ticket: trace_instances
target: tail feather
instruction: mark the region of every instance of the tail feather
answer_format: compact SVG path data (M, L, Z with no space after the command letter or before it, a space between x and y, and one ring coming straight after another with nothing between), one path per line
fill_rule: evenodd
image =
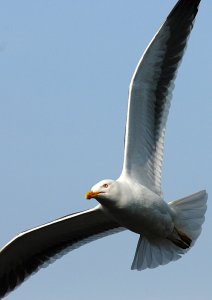
M207 200L207 195L206 191L201 191L199 192L184 198L169 203L169 205L174 214L174 220L175 226L178 231L183 233L189 237L192 241L192 246L200 234L201 233L202 225L205 219L205 213L207 208L206 204Z
M173 218L175 225L173 235L168 238L161 238L151 239L144 236L140 236L131 268L132 269L142 270L148 268L154 268L160 265L164 265L172 261L178 260L184 254L190 249L190 246L193 246L196 240L201 232L201 227L204 221L204 217L206 210L207 195L206 191L202 191L179 200L168 203L173 213Z
M190 247L192 243L192 239L183 232L179 230L175 227L174 228L174 229L171 235L166 238L168 239L174 243L174 244L183 249L186 249Z
M148 239L144 236L140 236L137 247L133 262L131 268L133 270L143 270L147 268L151 268L149 269L155 268L160 265L164 265L170 262L170 261L174 261L180 258L183 253L182 249L173 244L172 242L166 239L158 239L152 240Z
M184 233L180 231L175 228L175 229L177 232L177 233L179 236L182 242L186 244L187 246L187 248L191 246L192 241L190 237L189 237Z

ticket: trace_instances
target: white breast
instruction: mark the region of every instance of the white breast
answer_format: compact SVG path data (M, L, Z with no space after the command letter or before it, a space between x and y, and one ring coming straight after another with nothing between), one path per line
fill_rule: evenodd
M125 227L134 232L148 236L157 236L157 237L161 236L166 237L172 232L174 227L171 214L169 207L166 202L162 199L156 194L145 187L137 183L126 181L128 182L119 180L117 183L119 188L116 197L113 198L109 205L102 203L105 211L117 221L120 225Z

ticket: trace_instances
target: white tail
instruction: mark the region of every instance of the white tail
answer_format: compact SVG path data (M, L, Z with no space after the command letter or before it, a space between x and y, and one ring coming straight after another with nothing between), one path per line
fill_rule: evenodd
M201 232L201 227L204 221L205 217L204 217L206 210L207 195L206 191L201 191L199 192L184 198L168 203L173 213L173 218L175 225L176 230L173 233L175 239L176 235L176 231L184 234L192 240L191 245L192 247ZM144 236L140 236L131 269L142 270L148 268L154 268L160 265L164 265L172 261L174 261L180 258L182 254L186 253L190 248L183 249L174 244L171 240L165 238L151 239L147 238Z

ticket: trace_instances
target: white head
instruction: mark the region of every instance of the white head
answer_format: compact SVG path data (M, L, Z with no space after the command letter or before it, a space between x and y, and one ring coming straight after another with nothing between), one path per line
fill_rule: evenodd
M107 201L103 201L105 200L115 200L119 198L120 196L120 190L118 182L114 180L108 179L104 179L93 186L90 191L85 194L85 198L88 199L94 198L99 202L102 204Z

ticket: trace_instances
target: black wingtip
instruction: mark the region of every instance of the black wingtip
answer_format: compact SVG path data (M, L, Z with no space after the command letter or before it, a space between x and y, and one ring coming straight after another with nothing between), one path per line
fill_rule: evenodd
M179 21L179 18L184 16L188 16L190 15L194 19L198 11L199 3L200 5L201 0L179 0L171 11L167 18L167 21L169 21L174 18L178 18Z

